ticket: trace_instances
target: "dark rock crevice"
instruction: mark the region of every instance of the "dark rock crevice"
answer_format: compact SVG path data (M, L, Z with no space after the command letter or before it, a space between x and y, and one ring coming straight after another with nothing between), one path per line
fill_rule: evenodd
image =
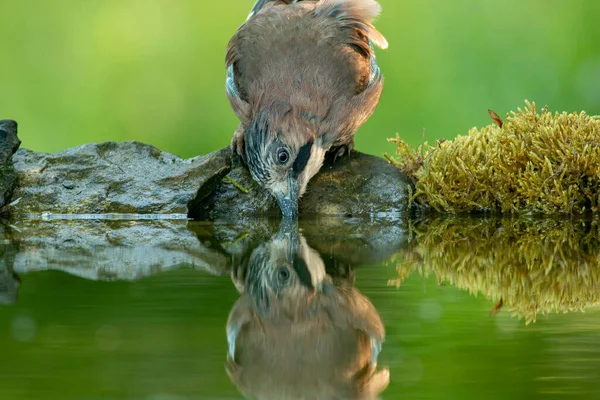
M1 120L0 123L0 207L4 213L4 208L8 203L17 184L17 175L12 162L12 157L19 147L21 143L17 136L17 122L10 120Z

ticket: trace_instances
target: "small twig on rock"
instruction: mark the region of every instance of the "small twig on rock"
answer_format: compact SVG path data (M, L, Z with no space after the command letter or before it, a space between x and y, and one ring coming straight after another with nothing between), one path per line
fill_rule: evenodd
M229 176L224 177L234 186L238 189L245 194L248 194L249 192L250 191L239 184L239 183Z

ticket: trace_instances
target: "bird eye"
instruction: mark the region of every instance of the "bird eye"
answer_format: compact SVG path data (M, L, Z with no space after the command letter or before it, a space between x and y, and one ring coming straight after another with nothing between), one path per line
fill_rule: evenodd
M285 148L279 148L277 151L277 161L281 164L287 164L290 158L289 153Z
M277 276L278 280L281 284L283 284L287 283L290 277L290 273L287 267L280 267L277 272Z

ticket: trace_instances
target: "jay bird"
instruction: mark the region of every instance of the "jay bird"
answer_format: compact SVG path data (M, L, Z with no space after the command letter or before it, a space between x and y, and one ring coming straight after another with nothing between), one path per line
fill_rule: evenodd
M385 37L371 24L382 8L375 0L257 0L246 21L231 39L227 47L226 64L227 69L226 90L231 107L240 121L231 142L231 148L247 166L253 178L276 198L284 217L293 218L298 216L298 203L310 180L320 169L328 152L335 158L353 151L355 132L372 114L379 100L383 85L383 79L374 54L374 47L387 48Z

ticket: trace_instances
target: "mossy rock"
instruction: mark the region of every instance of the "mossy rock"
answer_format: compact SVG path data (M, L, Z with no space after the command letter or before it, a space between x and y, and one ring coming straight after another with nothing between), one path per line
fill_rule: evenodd
M535 104L526 103L527 107L511 113L504 124L497 115L490 111L495 123L479 130L474 128L465 136L459 136L452 141L441 141L433 148L412 150L399 138L391 140L397 143L399 159L390 160L405 172L415 184L416 189L412 197L413 202L420 207L446 213L456 213L477 211L511 213L541 213L546 214L600 212L600 118L582 113L550 113L545 107L538 114Z

